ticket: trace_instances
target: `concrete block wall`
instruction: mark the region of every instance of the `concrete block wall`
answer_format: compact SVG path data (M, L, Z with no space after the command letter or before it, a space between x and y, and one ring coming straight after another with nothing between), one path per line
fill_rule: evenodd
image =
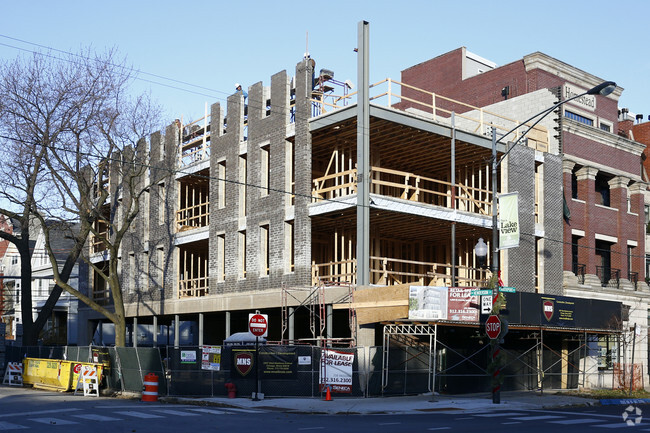
M514 286L520 291L535 292L535 256L536 240L534 235L535 231L534 213L535 199L534 183L535 163L534 150L523 146L515 146L509 154L507 164L507 181L508 185L507 192L518 192L520 241L518 247L506 250L507 259L501 269L508 269L504 281L508 286Z
M541 242L542 247L540 253L543 259L544 293L559 295L563 294L563 265L565 252L564 244L558 240L563 239L564 191L562 186L563 182L563 161L560 155L545 154L543 166L543 217L542 226L544 230L544 238Z
M289 118L290 82L285 70L272 76L270 90L260 82L250 85L247 102L240 93L229 96L227 103L227 126L225 134L214 136L224 115L219 104L212 105L210 172L210 268L213 275L219 267L218 246L218 234L225 234L225 281L221 282L216 278L210 279L210 293L227 294L254 290L278 289L283 286L311 286L311 229L308 209L311 181L311 142L308 123L310 112L309 98L311 87L312 65L305 61L298 65L296 73L296 112L295 159L294 164L296 189L295 206L289 207L291 196L286 186L290 171L287 166L287 147L291 144L286 138L287 124ZM269 225L269 275L260 275L260 225ZM295 272L288 272L286 264L285 236L286 224L290 220L294 220ZM246 156L246 216L240 216L239 190L240 163L242 154ZM222 210L217 208L219 190L218 165L225 160L226 167L225 206ZM262 183L261 163L262 147L269 148L269 193L259 187ZM246 230L246 278L241 277L239 233ZM247 134L244 140L243 128L245 103L247 103ZM269 113L265 102L269 95L271 104Z

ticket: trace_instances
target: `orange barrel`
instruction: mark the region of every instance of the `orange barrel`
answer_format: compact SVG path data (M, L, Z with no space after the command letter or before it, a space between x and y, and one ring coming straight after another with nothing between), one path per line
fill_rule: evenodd
M143 384L144 388L142 394L142 402L154 402L158 400L158 376L153 373L148 373L144 378Z

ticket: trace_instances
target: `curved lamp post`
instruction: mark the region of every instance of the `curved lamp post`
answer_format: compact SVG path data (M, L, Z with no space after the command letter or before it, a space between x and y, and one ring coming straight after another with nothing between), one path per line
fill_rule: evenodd
M499 237L497 211L497 168L512 149L544 118L560 106L566 103L586 95L597 95L606 96L612 93L616 88L616 83L612 81L606 81L580 94L576 95L561 101L549 108L539 112L507 132L498 139L496 137L496 128L492 126L492 155L491 159L492 165L491 169L492 183L492 252L490 266L493 276L498 274L499 270L499 252L498 245ZM536 118L538 119L530 126L510 145L506 145L506 150L500 158L497 157L497 144L517 129ZM475 248L475 253L479 264L484 256L487 261L487 248L481 237ZM493 403L500 404L500 392L497 386L496 391L493 387ZM499 293L498 280L493 278L494 283L493 294L495 300Z

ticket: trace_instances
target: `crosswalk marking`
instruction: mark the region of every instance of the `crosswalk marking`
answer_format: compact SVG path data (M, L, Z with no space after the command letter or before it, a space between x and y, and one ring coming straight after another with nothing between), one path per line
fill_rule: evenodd
M161 413L168 415L181 416L198 416L198 414L189 412L185 412L176 410L166 409L155 409L152 411L156 412Z
M203 408L194 408L190 409L190 410L203 413L216 414L214 415L221 414L227 414L227 412L220 410L211 409Z
M79 414L75 415L71 415L71 416L84 419L98 421L117 421L122 420L121 418L117 418L96 414Z
M78 424L77 422L66 420L55 418L45 417L47 418L29 418L29 421L32 421L44 424L59 425L69 425Z
M550 415L537 415L533 416L527 416L511 417L511 419L522 421L544 420L555 419L562 418L562 416Z
M608 424L594 425L591 427L610 428L619 428L630 427L625 422L621 421L614 424Z
M516 416L520 416L524 415L522 413L512 412L504 412L498 413L500 412L494 412L496 413L491 413L477 414L474 416L483 417L499 417Z
M0 421L0 431L7 430L27 429L28 427L11 423L2 421Z
M143 412L131 411L117 411L119 412L114 412L117 414L139 418L147 419L152 418L163 418L162 416Z
M60 408L62 409L46 410L39 411L23 412L17 412L4 414L0 414L0 417L17 417L15 416L27 417L46 414L51 413L61 414L63 412L79 411L82 409L74 408L68 408L70 409Z
M227 408L227 412L228 411L247 413L261 413L264 411L258 410L247 409L237 408Z
M559 420L549 421L549 423L562 424L568 425L575 424L582 424L598 422L602 422L602 420L594 418L588 418L590 419L584 418L578 419L571 419Z

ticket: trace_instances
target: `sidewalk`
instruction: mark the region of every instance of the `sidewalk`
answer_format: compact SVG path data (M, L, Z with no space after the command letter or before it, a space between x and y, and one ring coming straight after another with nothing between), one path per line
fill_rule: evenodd
M501 392L501 404L493 404L491 395L487 393L456 396L440 395L432 396L428 394L409 396L365 398L351 398L334 395L331 401L326 401L322 398L300 397L285 398L279 397L255 401L250 398L242 397L231 399L223 397L201 398L160 398L164 401L174 401L180 403L205 403L220 406L248 409L273 410L283 412L323 414L380 414L442 412L482 412L490 410L530 410L582 405L594 405L599 404L598 400L564 395L545 391L543 395L533 391Z

